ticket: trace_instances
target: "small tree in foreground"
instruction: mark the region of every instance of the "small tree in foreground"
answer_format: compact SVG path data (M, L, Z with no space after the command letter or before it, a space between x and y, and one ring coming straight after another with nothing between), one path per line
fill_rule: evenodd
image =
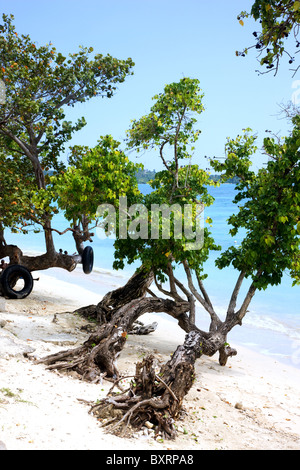
M284 271L288 271L294 279L294 284L299 283L300 253L299 248L300 218L300 177L299 166L300 120L297 116L291 135L281 143L266 138L264 147L270 159L266 167L255 173L251 170L251 156L256 150L254 138L247 129L235 139L229 139L226 145L226 158L223 164L212 160L212 167L221 173L223 182L236 175L239 179L235 201L240 211L229 219L231 235L235 235L240 228L245 229L246 234L239 247L233 246L221 253L216 262L217 268L223 269L231 265L236 269L237 276L225 317L221 318L205 287L205 263L211 251L218 249L208 229L204 228L204 239L200 248L194 249L185 235L175 236L176 216L170 217L170 238L154 239L149 235L124 239L116 235L116 267L122 267L124 262L140 261L141 267L124 287L108 293L98 305L81 309L81 313L97 317L99 324L95 331L81 347L49 356L41 360L51 368L74 370L85 379L98 382L104 374L119 379L116 360L135 321L145 312L164 312L174 317L187 334L184 344L178 347L169 361L157 370L152 356L137 364L135 376L128 391L103 400L91 409L100 417L112 413L111 430L117 431L129 425L140 427L149 420L168 437L175 437L174 419L180 414L183 401L195 379L194 363L202 355L212 356L218 351L220 364L225 365L228 358L237 353L227 344L227 336L236 325L241 325L256 291L280 283ZM207 187L211 182L207 173L196 165L181 165L191 154L190 144L197 140L199 132L194 130L195 114L203 112L202 95L198 80L186 78L165 87L164 92L157 96L149 114L134 122L128 134L129 148L156 148L165 167L151 183L153 192L143 198L150 227L153 216L153 203L168 204L175 202L183 209L187 203L191 209L192 230L196 228L199 203L208 207L213 201ZM196 302L209 316L211 322L207 332L197 327ZM177 277L177 267L182 267L186 277L186 283ZM240 299L241 286L247 281L248 285L245 297ZM161 296L149 289L154 281ZM142 223L138 212L135 220ZM159 228L163 231L163 217ZM185 218L183 210L178 213Z

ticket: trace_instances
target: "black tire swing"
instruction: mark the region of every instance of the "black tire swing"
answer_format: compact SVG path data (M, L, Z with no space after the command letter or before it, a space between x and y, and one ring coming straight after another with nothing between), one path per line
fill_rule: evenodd
M0 280L0 291L2 291L3 295L9 298L14 299L23 299L30 295L33 289L34 282L31 273L28 269L23 266L19 265L11 265L4 270L1 275ZM84 274L89 274L92 272L94 263L94 252L92 247L88 246L83 250L82 257L82 264ZM20 288L20 281L22 283Z
M4 295L5 296L12 299L23 299L27 297L32 292L33 286L33 278L29 270L23 266L17 265L11 265L4 270L0 278L1 287ZM17 283L22 280L22 287L23 288L19 289Z
M83 250L82 257L82 263L83 271L85 274L89 274L92 272L94 263L94 252L92 247L88 246Z

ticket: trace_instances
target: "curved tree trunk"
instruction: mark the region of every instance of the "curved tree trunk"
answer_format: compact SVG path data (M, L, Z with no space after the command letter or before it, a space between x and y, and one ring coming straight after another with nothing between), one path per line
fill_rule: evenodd
M51 368L64 369L68 370L72 369L77 371L86 380L98 382L101 378L101 373L111 376L118 375L116 364L116 360L126 341L127 335L136 319L147 311L155 311L153 299L145 299L146 292L153 280L153 274L142 268L135 273L124 286L106 294L98 305L92 305L77 310L76 312L84 316L97 319L99 325L84 344L78 348L64 351L47 357L40 360Z
M143 266L137 270L124 286L107 293L97 305L91 305L76 309L75 313L79 314L87 318L93 318L100 324L109 322L113 314L121 307L129 303L134 299L141 298L147 294L147 290L153 282L153 273L148 271Z
M45 270L54 267L61 268L71 272L76 268L77 264L82 262L82 255L84 248L83 243L86 241L91 241L92 234L90 234L86 227L84 234L78 226L76 229L67 229L64 233L51 228L51 220L45 220L43 227L44 231L46 250L44 254L36 256L25 256L20 248L15 245L7 245L4 235L4 229L2 225L0 225L0 259L8 257L10 262L6 265L22 265L30 271ZM68 230L72 231L78 254L71 255L66 252L63 253L63 250L56 251L54 244L52 232L55 231L62 235Z
M136 365L136 373L128 392L121 394L113 394L90 408L90 412L100 418L106 417L108 413L113 417L106 428L111 432L121 435L124 431L140 429L148 421L155 427L156 435L161 432L165 438L173 438L177 435L174 423L181 413L183 400L191 388L195 380L195 361L203 354L210 356L217 352L224 343L224 338L220 335L209 338L199 330L192 330L186 337L184 344L177 347L171 358L161 369L159 373L155 373L154 358L152 354Z
M173 300L156 298L141 297L135 299L116 310L108 322L101 324L82 346L76 349L63 351L46 357L38 361L48 365L49 369L55 369L74 370L78 373L86 380L94 382L100 382L102 373L110 377L118 377L119 373L116 364L116 360L126 341L128 333L132 328L133 323L144 313L155 312L173 313L171 315L179 317L185 314L189 309L189 303L176 304Z
M77 264L80 260L80 257L65 254L54 251L48 252L42 255L34 256L25 256L19 247L12 245L2 245L0 248L0 258L9 257L9 264L17 264L26 267L29 271L44 270L48 269L52 267L57 267L65 269L70 272L74 270Z
M157 432L161 432L167 437L173 438L175 434L174 421L181 412L183 400L192 386L195 379L194 362L202 355L212 356L219 351L219 363L225 365L228 358L237 353L226 343L228 331L236 324L233 317L229 323L221 322L208 333L198 329L190 319L189 313L191 308L190 301L164 299L146 295L153 280L153 273L142 268L129 279L126 285L105 295L99 304L79 309L78 314L95 317L100 324L83 345L75 349L67 350L42 358L39 362L47 365L49 369L70 370L76 371L83 379L94 383L101 382L103 376L113 377L118 382L119 376L116 362L134 322L144 313L164 312L174 317L187 334L183 345L178 346L171 358L161 369L159 373L155 372L152 355L136 365L135 377L128 393L111 395L92 407L91 412L101 417L107 417L107 413L112 413L111 432L119 432L128 427L141 428L146 421L151 421Z
M119 374L116 363L118 357L125 344L128 335L137 319L145 313L163 312L168 314L177 320L180 327L188 333L195 331L200 334L203 342L204 338L214 338L215 344L211 344L210 349L206 347L205 355L213 355L220 349L220 364L225 365L228 357L236 352L228 347L225 348L227 332L221 333L207 333L200 330L191 322L188 314L190 310L190 302L186 301L176 302L172 300L155 297L145 297L153 280L153 273L146 270L142 267L129 280L126 285L106 294L97 306L93 305L79 309L77 313L89 317L97 318L98 326L83 345L77 348L63 351L43 358L38 362L46 364L49 369L74 370L86 380L94 382L102 381L100 377L104 374L110 377L118 377Z

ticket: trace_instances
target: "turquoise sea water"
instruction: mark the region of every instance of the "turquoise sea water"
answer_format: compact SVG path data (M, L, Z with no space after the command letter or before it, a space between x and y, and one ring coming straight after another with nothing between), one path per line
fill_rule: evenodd
M265 291L257 292L250 306L242 327L237 326L229 335L228 340L233 346L240 344L272 357L276 360L288 363L300 369L300 286L293 287L290 277L285 273L280 286L270 287ZM112 239L101 239L95 235L93 245L95 256L95 268L93 273L88 276L78 274L78 270L73 273L59 273L57 269L54 274L74 284L78 283L102 296L105 293L97 281L97 273L105 271L110 276L117 277L119 283L123 284L134 271L136 266L126 266L125 271L115 272L112 267L114 250ZM226 222L228 217L238 209L232 202L234 195L234 185L227 184L217 188L209 188L216 201L213 206L205 210L205 218L209 215L213 220L213 226L212 231L216 241L224 249L233 244L239 244L241 235L233 238L228 234L229 228ZM218 254L213 254L206 266L206 271L209 275L205 283L207 291L219 315L223 318L238 274L233 268L218 270L213 263ZM44 252L44 239L43 234L30 234L25 236L17 234L6 234L7 242L17 244L23 251ZM75 248L71 233L61 236L54 234L56 246L73 254ZM208 324L207 314L199 305L197 322L200 327L206 328ZM68 225L62 215L58 215L53 226L62 232ZM248 280L241 292L241 302L249 286ZM140 191L145 192L150 190L149 185L140 185ZM185 282L184 273L179 270L177 275Z

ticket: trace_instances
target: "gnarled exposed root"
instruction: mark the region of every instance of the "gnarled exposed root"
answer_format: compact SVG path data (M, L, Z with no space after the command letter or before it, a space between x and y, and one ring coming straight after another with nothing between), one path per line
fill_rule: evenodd
M194 363L202 354L201 332L191 331L186 337L184 344L178 347L168 362L159 371L155 371L154 357L150 355L136 365L136 371L134 379L131 383L129 390L121 394L112 393L91 408L89 412L101 419L107 418L108 411L114 412L106 425L109 432L122 434L141 429L147 421L153 424L156 435L160 433L166 438L175 438L176 434L175 421L181 413L183 400L195 381ZM115 415L116 409L119 413Z
M107 397L91 407L90 412L101 420L109 418L109 421L104 424L107 430L118 435L129 435L135 431L141 429L147 421L153 424L156 434L162 433L166 438L175 438L176 432L170 406L173 400L179 404L179 401L171 389L156 373L154 365L154 358L152 355L147 357L140 363L136 364L136 374L130 386L129 391L122 394L112 393Z
M106 373L108 377L118 377L119 373L116 364L116 360L125 344L127 338L128 332L132 330L132 326L137 319L145 313L158 312L163 312L181 315L190 308L187 303L178 304L173 301L167 299L151 298L145 297L133 300L116 311L109 322L101 325L97 329L82 346L73 350L68 350L43 358L39 362L47 365L48 367L63 370L74 370L78 373L85 379L93 382L97 381L101 381L101 374Z

